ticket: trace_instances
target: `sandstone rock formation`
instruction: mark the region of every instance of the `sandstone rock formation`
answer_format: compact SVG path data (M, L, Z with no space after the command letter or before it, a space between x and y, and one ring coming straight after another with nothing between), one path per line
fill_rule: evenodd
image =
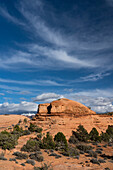
M38 112L35 117L35 118L39 118L43 120L45 116L47 119L47 117L54 116L78 116L91 115L96 114L96 113L87 107L82 104L75 101L74 101L64 98L60 99L59 99L50 103L40 104L39 104L38 108Z

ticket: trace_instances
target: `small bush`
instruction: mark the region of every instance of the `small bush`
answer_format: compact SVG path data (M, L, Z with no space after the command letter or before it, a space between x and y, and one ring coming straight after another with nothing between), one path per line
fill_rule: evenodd
M101 139L98 132L96 128L92 128L92 129L89 134L90 141L91 140L97 142L97 141L101 141Z
M57 154L56 153L52 153L48 156L57 156Z
M72 157L79 155L79 153L77 149L73 147L69 147L68 150L69 156Z
M106 133L104 133L102 132L100 136L101 136L101 140L105 141L106 142L112 142L113 140L113 126L111 125L112 126L108 125L108 129L107 127Z
M23 123L22 122L21 118L18 123L21 124L19 123Z
M42 136L42 133L39 133L37 136L38 140L41 140Z
M23 131L22 126L20 129L19 125L15 125L14 127L14 131L24 132Z
M33 160L28 159L27 161L26 159L26 163L30 164L34 166L35 165L35 161Z
M43 138L42 142L42 146L40 146L44 149L55 149L55 142L54 142L52 137L49 132L47 132L46 137Z
M41 133L42 132L42 128L39 127L34 124L30 123L30 125L28 129L29 131L34 132Z
M102 151L99 149L98 148L95 152L99 154L102 154Z
M92 146L88 145L79 145L75 146L78 147L76 148L82 151L86 152L93 149Z
M100 136L102 141L109 142L110 140L110 135L108 133L104 133L102 132Z
M21 163L20 165L25 166L25 163Z
M90 162L94 164L99 164L100 165L99 161L96 159L91 159Z
M51 164L49 165L48 166L45 162L44 165L43 163L41 167L34 167L34 170L53 170L51 168Z
M25 159L29 158L28 157L25 153L17 152L15 152L12 154L16 156L16 159L21 159L19 160Z
M16 135L18 136L18 138L23 135L23 131L22 127L20 128L18 124L16 125L15 125L12 132L10 133Z
M3 149L8 149L9 150L15 147L15 146L18 142L17 143L18 137L17 135L14 135L6 131L2 131L0 134L0 145L2 148Z
M75 131L72 131L72 133L79 141L86 142L88 141L89 137L87 130L81 125L79 125L75 133Z
M103 159L99 159L99 161L98 159L99 163L105 163L107 162Z
M33 139L29 139L25 145L23 145L23 148L22 146L21 151L29 152L33 152L38 151L40 150L39 146L39 142Z
M33 153L29 155L30 158L35 160L39 162L42 162L44 160L43 156L39 154L36 152L37 153Z
M73 144L77 144L79 142L77 138L73 135L71 137L70 135L69 142L69 143Z
M68 146L67 141L65 135L61 132L59 132L55 135L54 140L56 143L57 149L59 147L61 149L67 150Z
M89 152L89 156L92 157L98 158L97 157L97 153L91 150Z
M22 135L28 135L32 133L28 130L24 130Z
M16 161L16 159L14 158L10 158L9 161Z
M4 152L1 152L0 155L0 157L3 157L4 156Z
M25 118L24 121L25 125L27 122L27 118Z
M8 159L3 156L0 156L0 160L6 160Z

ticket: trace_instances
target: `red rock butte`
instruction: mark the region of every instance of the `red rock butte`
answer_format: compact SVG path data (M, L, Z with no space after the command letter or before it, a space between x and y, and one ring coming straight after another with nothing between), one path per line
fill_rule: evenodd
M46 117L61 116L75 116L73 117L79 116L92 115L96 114L96 113L84 105L78 102L64 98L60 98L62 99L59 99L50 103L39 104L38 107L38 112L35 117L36 118L40 119L45 117L48 118Z

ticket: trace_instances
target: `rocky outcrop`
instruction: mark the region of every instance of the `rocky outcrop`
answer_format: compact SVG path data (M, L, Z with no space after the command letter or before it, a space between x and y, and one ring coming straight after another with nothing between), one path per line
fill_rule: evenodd
M87 107L82 104L75 101L70 100L65 98L61 98L63 99L59 99L50 103L42 104L40 104L38 108L38 112L35 117L36 118L38 118L44 120L44 118L56 116L78 116L91 115L96 114L96 113Z
M43 113L47 113L48 111L48 109L47 109L50 104L51 103L46 103L44 104L39 104L38 107L38 113L41 113L39 114Z

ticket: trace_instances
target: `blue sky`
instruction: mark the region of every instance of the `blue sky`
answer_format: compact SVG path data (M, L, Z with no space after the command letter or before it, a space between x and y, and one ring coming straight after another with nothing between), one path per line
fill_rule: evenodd
M61 0L47 0L49 1L41 0L0 0L0 113L21 111L37 111L37 103L49 102L61 97L65 97L82 103L90 107L97 112L102 112L113 111L113 31L113 0L100 0L96 1L92 0Z

